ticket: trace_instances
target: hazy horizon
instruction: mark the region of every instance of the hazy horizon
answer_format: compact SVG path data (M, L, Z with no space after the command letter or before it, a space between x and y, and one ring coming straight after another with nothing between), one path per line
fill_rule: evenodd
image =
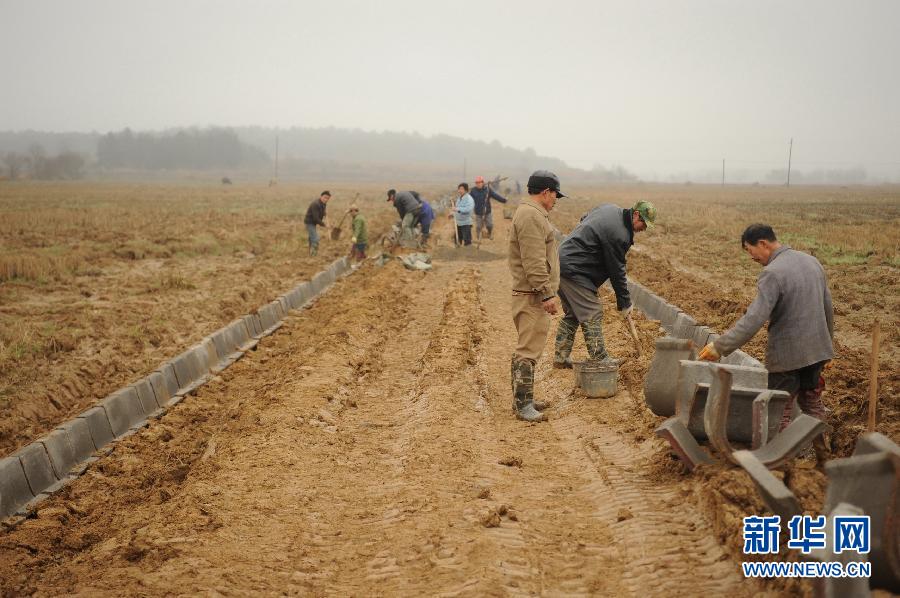
M864 2L564 2L549 11L543 3L460 2L440 7L413 2L340 2L306 6L288 2L248 3L232 1L154 2L65 2L0 0L0 47L9 58L0 103L0 130L98 131L151 130L196 126L328 127L441 134L486 141L560 158L575 168L620 164L646 179L664 180L682 174L719 172L724 157L729 172L771 170L786 167L789 141L793 137L793 167L799 170L864 168L873 176L900 181L900 83L895 62L900 53L900 3L887 0Z

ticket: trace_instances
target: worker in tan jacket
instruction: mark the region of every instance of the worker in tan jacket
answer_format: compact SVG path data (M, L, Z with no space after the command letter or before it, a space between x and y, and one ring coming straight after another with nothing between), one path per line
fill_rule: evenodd
M559 177L548 171L538 170L528 180L528 198L518 206L512 221L509 244L509 264L512 280L512 313L518 336L516 347L512 356L511 373L515 412L518 418L527 421L541 421L545 419L541 411L547 405L535 401L533 392L534 368L543 351L550 326L550 317L558 312L557 292L559 283L559 263L554 229L549 220L549 214L559 197L566 197L561 191Z

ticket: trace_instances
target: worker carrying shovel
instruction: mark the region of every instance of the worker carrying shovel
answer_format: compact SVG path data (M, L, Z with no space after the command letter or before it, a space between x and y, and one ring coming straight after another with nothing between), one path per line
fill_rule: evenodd
M589 211L560 245L560 275L559 294L564 314L558 325L555 342L554 368L572 368L571 354L577 329L581 328L590 359L605 365L618 365L621 361L610 356L606 349L602 326L602 307L597 289L608 279L616 295L617 308L627 319L631 316L632 304L627 285L626 266L626 254L633 244L635 234L653 226L657 216L656 208L648 201L639 201L631 208L624 209L612 204L603 204Z
M758 294L745 313L732 328L702 349L699 359L714 361L733 352L752 339L765 323L769 321L766 354L769 389L788 391L792 397L783 414L781 428L785 428L792 418L793 399L795 398L803 412L824 421L827 415L821 396L824 389L823 369L833 358L833 306L824 268L816 258L779 242L772 227L764 224L753 224L746 228L741 237L741 245L751 258L764 267L757 281Z

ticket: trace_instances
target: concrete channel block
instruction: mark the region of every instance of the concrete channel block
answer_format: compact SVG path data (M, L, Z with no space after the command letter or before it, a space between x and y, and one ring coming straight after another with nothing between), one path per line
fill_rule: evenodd
M751 452L765 465L771 469L776 468L793 458L811 444L816 437L832 429L824 422L811 416L801 413L782 431L776 435L765 445Z
M672 336L684 339L692 339L697 323L695 319L689 315L683 312L677 314L672 326L673 330Z
M840 503L830 512L826 513L825 539L826 543L825 549L816 549L807 558L811 560L822 562L840 562L846 571L848 563L869 563L868 555L843 550L840 554L835 554L836 539L834 535L834 520L836 516L851 517L861 516L865 514L862 510L848 503ZM869 579L860 577L831 577L812 579L813 591L813 596L825 598L867 598L872 595L869 585Z
M712 370L712 378L703 412L703 429L711 444L729 459L733 450L730 445L731 441L748 442L752 444L754 440L761 442L777 433L784 407L790 399L790 395L786 392L753 388L740 388L732 385L734 374L724 365L706 364ZM765 425L765 430L754 429L754 424ZM790 435L780 442L788 439L799 440L796 436ZM754 453L763 461L762 453ZM801 433L812 433L812 429Z
M59 425L57 429L65 431L74 452L76 462L80 463L91 457L98 447L94 444L89 425L87 421L80 417L76 417Z
M67 432L61 429L55 429L43 437L39 438L36 442L44 445L55 474L58 479L62 480L70 476L70 472L79 462L72 445L69 440Z
M76 419L82 419L86 424L91 436L94 446L98 450L109 444L114 440L115 436L105 410L101 407L95 406L80 414Z
M228 337L228 328L226 327L218 330L208 337L207 338L215 345L216 353L219 358L217 365L219 367L224 367L228 365L228 358L235 348L231 343Z
M784 483L780 480L754 456L751 451L741 450L733 453L733 460L747 472L760 494L767 508L775 514L781 516L781 521L786 522L796 515L802 515L803 511L797 499Z
M100 402L100 406L105 410L112 430L117 438L127 434L131 428L142 424L147 421L134 387L128 386L115 392Z
M192 351L188 350L180 354L172 360L171 364L174 370L178 386L177 394L183 393L185 389L189 388L194 381L199 375Z
M876 453L888 453L896 455L900 458L900 447L886 436L880 433L874 432L861 434L856 443L853 455L857 456Z
M19 459L31 492L35 496L53 488L58 484L58 480L43 443L36 442L25 446L15 452L10 456Z
M224 366L220 365L220 358L217 350L215 344L210 337L206 337L201 342L196 349L201 360L202 370L205 373L218 373Z
M300 304L299 307L304 306L313 296L312 288L309 282L303 282L295 287L295 291L297 292L298 300Z
M749 443L753 441L753 424L754 402L760 394L768 388L768 373L765 369L716 364L703 361L689 360L681 360L678 367L675 409L675 413L697 439L702 440L708 438L702 421L707 400L708 390L713 380L714 367L724 368L733 375L734 392L737 396L732 397L731 413L729 415L729 433L732 440ZM774 434L787 400L787 394L780 393L773 395L766 401L768 408L767 418L769 426L766 437Z
M263 333L271 329L277 323L277 317L271 304L266 304L258 309L259 322Z
M657 415L668 416L674 415L676 411L676 396L679 364L681 360L691 360L696 356L691 341L672 337L664 337L656 340L655 345L655 351L650 366L644 380L644 396L645 402L652 412Z
M892 452L872 452L829 461L824 465L829 481L825 501L826 513L841 503L848 503L857 507L870 517L871 545L869 560L872 565L871 586L900 594L900 457Z
M247 315L243 318L247 329L249 332L251 338L258 341L263 335L262 333L263 329L260 323L259 316L257 313Z
M167 407L171 395L165 382L163 374L158 371L154 371L147 378L153 390L155 399L158 406L163 409Z
M10 456L0 459L0 520L13 515L35 497L29 485L21 462L18 458Z
M167 362L162 364L157 371L160 374L165 385L166 391L170 398L177 395L179 387L173 364L172 362Z
M279 302L282 311L285 316L293 309L291 302L287 294L278 297L277 301Z
M697 442L678 418L674 417L668 419L655 430L655 434L669 443L673 451L687 467L691 471L699 465L712 463L713 459Z
M145 377L133 384L141 406L142 412L147 416L154 416L160 414L160 407L157 402L155 393L148 377Z

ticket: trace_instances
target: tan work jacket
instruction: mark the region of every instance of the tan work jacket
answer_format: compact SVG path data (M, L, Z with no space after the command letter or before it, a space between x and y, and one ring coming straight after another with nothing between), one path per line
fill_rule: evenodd
M547 210L535 201L529 198L522 201L514 215L510 234L508 263L512 277L513 292L536 294L543 300L555 296L559 285L559 261L556 241Z

